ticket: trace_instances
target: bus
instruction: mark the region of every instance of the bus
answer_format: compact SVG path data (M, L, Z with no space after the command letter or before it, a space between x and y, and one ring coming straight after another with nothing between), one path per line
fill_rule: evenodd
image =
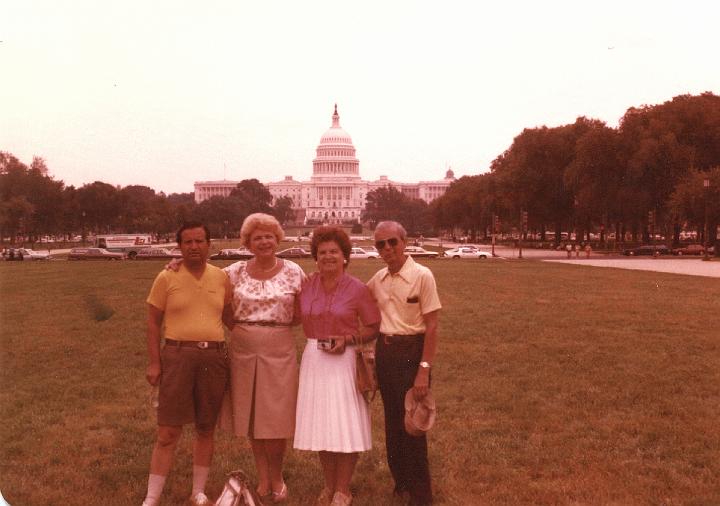
M114 234L110 235L97 235L95 239L95 246L101 248L107 249L109 251L125 253L130 259L134 259L139 251L144 248L150 247L152 243L152 236L149 234Z

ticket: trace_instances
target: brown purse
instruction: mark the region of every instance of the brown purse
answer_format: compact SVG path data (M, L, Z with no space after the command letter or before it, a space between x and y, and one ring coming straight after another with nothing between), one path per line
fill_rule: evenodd
M378 383L375 362L375 350L374 343L360 344L356 346L356 385L358 390L365 400L369 403L374 399L378 389Z

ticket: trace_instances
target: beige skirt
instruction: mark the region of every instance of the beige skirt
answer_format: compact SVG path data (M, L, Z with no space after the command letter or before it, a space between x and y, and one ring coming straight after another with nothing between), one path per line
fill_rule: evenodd
M229 428L238 436L245 436L255 439L284 439L293 437L295 428L295 415L298 385L298 368L295 341L290 327L277 327L236 324L232 332L228 350L230 361L230 410L224 408L220 427Z

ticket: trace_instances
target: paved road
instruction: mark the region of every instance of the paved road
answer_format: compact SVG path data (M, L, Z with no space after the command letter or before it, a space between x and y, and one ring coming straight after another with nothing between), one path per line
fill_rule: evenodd
M566 251L561 251L530 249L523 249L523 258L528 258L576 265L641 270L720 278L720 261L716 258L711 261L702 261L701 257L672 257L664 256L656 258L642 257L627 257L616 255L607 255L592 253L589 259L585 257L585 253L581 252L579 258L574 255L568 260ZM512 259L518 259L518 249L502 246L496 246L495 251L501 258Z

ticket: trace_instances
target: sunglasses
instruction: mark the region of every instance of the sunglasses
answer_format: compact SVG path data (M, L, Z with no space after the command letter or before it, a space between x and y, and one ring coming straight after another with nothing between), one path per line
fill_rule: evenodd
M396 238L389 238L391 239L383 240L379 240L375 242L375 245L376 249L380 250L384 248L386 244L386 243L391 246L389 247L394 247L398 245L400 239Z

